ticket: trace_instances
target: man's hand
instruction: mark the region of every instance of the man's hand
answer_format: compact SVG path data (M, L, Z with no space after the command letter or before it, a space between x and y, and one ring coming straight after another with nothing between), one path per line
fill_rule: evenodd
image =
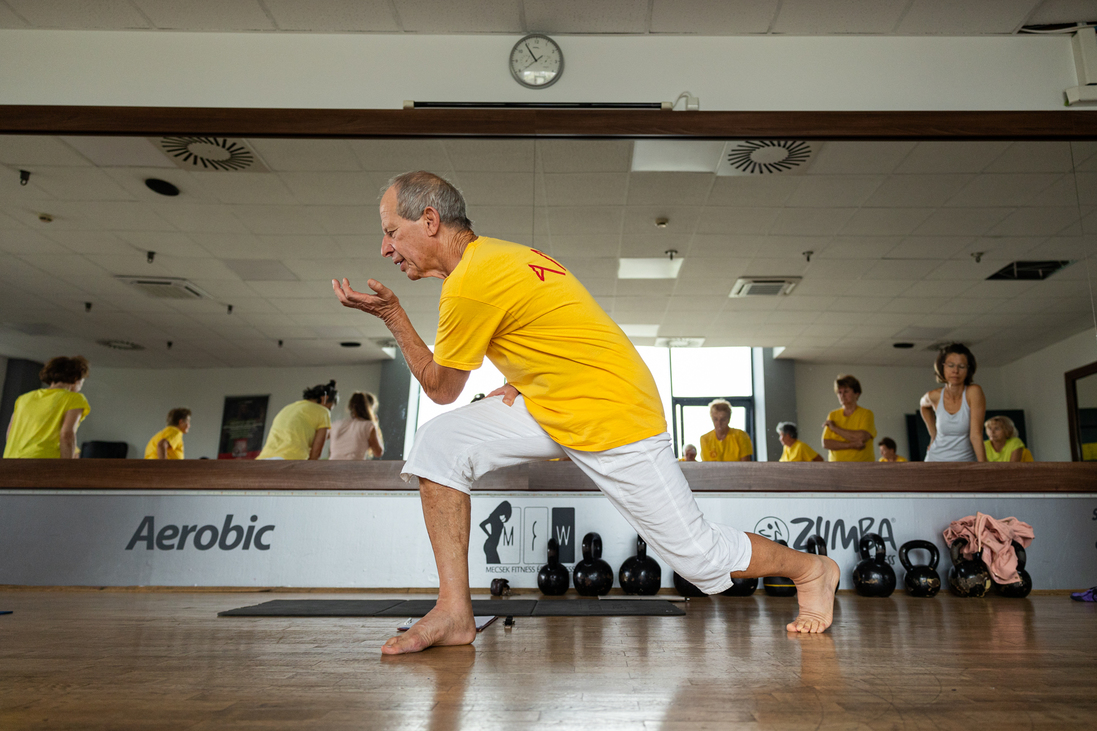
M505 405L512 406L519 392L511 384L507 383L504 386L494 390L487 395L487 397L502 396Z
M832 431L835 429L836 425L834 421L830 419L827 419L822 426L826 429L831 429Z
M347 278L343 278L341 283L332 279L333 289L343 306L360 310L388 322L390 317L396 312L400 310L400 305L397 297L392 291L376 280L370 278L366 285L377 294L369 294L357 292L352 289Z

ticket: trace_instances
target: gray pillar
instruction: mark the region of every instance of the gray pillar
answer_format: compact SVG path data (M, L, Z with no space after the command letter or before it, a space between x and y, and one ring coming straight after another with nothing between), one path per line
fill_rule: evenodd
M13 414L15 402L19 396L28 392L43 387L38 374L45 365L42 363L29 360L12 358L7 361L0 405L0 439L6 447L6 437L7 427Z
M409 416L408 400L412 376L401 352L397 347L394 360L383 362L378 396L380 404L379 422L384 439L384 452L381 459L390 460L399 460L403 458L406 430Z
M779 360L774 358L773 348L755 348L754 353L754 370L756 417L756 434L759 442L764 441L768 461L778 461L784 448L775 432L777 424L783 421L797 422L797 413L795 379L795 362L791 360ZM756 453L760 453L759 446L756 446Z

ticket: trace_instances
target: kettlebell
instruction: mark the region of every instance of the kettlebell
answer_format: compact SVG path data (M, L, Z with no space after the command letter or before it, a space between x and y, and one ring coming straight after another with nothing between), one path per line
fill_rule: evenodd
M939 551L934 543L924 540L911 540L901 546L898 553L899 560L906 571L904 581L907 593L914 597L933 597L939 592L941 585L940 576L936 570L939 562ZM909 558L909 551L919 549L927 551L930 557L928 565L914 566Z
M612 586L613 582L613 571L609 564L601 559L602 549L602 541L599 533L591 532L584 536L582 544L583 560L577 563L573 572L573 579L576 590L581 596L597 596L607 594Z
M492 596L510 596L511 590L508 579L502 578L496 578L491 581L490 588L490 592Z
M538 586L543 595L553 596L562 595L568 591L570 579L568 570L559 562L559 543L554 537L548 541L548 563L541 568L537 577Z
M809 537L805 543L805 548L806 552L827 557L827 548L825 539L816 534ZM840 579L835 588L836 592L840 585Z
M1025 549L1016 541L1011 542L1017 558L1017 569L1019 576L1019 581L1007 584L994 583L994 587L1002 596L1010 598L1025 598L1031 591L1033 586L1031 577L1025 569L1027 558Z
M788 597L795 596L797 592L796 587L791 578L783 577L768 576L763 578L763 589L767 595L777 597ZM787 547L787 542L783 540L778 540L776 542Z
M637 554L623 561L618 574L620 586L626 594L653 595L658 593L661 583L661 567L655 560L647 556L647 544L641 537L637 535Z
M732 586L721 594L725 596L742 597L751 596L756 590L758 586L758 578L736 578L732 577Z
M853 572L853 579L856 592L861 596L870 597L887 597L892 594L896 586L896 577L894 571L886 561L886 549L882 537L874 533L865 533L859 543L859 552L862 560L855 568ZM874 555L869 554L874 550Z
M673 577L673 582L677 592L683 597L692 598L697 598L706 597L707 594L677 573L678 572L674 572Z
M963 559L960 552L967 544L967 540L959 537L950 545L950 554L953 564L948 576L950 589L956 596L978 598L984 597L991 587L992 582L988 567L977 555L970 559Z

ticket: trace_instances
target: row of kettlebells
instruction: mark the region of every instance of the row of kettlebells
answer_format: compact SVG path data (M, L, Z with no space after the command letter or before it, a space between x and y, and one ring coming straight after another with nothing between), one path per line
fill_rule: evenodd
M539 588L544 595L563 595L569 589L569 580L573 579L577 593L583 596L597 596L607 594L613 586L614 574L609 564L601 558L603 541L598 533L591 532L584 536L582 544L583 559L576 563L570 575L567 569L559 560L559 546L555 538L548 541L548 563L540 569L537 579ZM623 561L618 574L620 585L626 594L655 595L661 586L661 567L656 561L646 555L646 543L638 535L637 540L637 554Z

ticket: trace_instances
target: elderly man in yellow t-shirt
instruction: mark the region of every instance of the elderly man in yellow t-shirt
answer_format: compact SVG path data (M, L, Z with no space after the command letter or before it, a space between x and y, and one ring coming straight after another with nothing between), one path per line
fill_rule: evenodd
M824 423L823 442L824 447L829 450L829 461L847 461L874 462L873 440L876 436L873 412L857 405L862 392L860 382L853 375L839 375L835 382L834 389L842 407L831 412Z
M681 575L710 594L730 588L733 577L789 576L797 583L800 614L786 629L799 632L821 632L830 625L839 570L831 559L795 551L758 536L705 520L676 461L653 377L628 338L561 262L532 248L475 235L460 192L441 177L420 171L394 177L381 200L382 252L412 281L432 276L443 280L434 353L421 340L395 294L373 278L366 283L375 294L355 292L347 279L331 282L341 303L381 318L394 336L411 371L432 401L451 404L461 394L470 374L486 357L507 377L508 384L483 399L436 417L419 429L401 475L407 482L416 478L439 575L439 595L435 608L403 635L387 640L383 654L417 652L432 646L470 644L476 637L468 575L472 483L487 472L510 465L567 456L591 479L647 543Z
M703 461L715 462L742 461L752 461L753 447L749 436L745 431L730 427L731 404L726 399L716 399L709 403L711 419L715 429L700 437L700 455Z

